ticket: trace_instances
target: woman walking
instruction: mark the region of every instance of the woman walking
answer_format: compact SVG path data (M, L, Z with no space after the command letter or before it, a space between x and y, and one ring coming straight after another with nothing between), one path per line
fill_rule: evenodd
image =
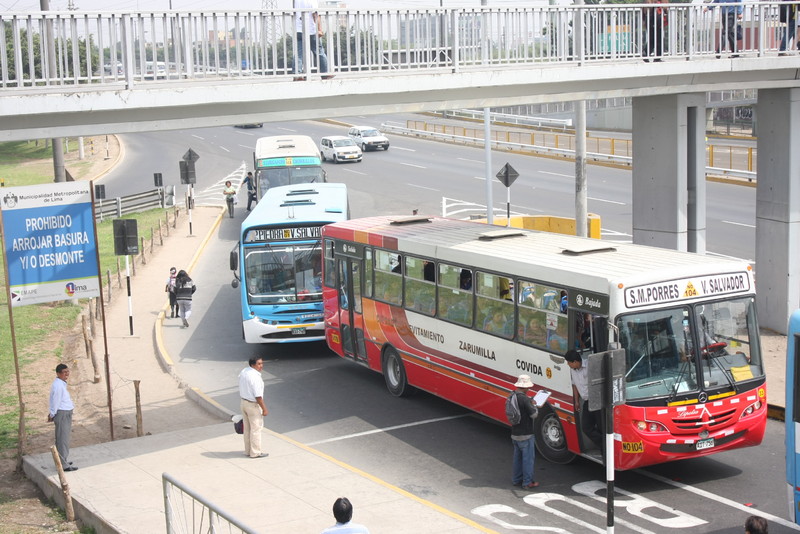
M169 273L170 273L166 283L165 291L169 293L170 314L170 318L175 318L178 313L178 307L176 299L176 287L177 271L175 267L171 267Z
M225 181L225 187L223 193L227 205L230 218L234 218L234 202L236 197L237 191L232 185L231 181Z
M192 309L192 298L193 294L196 290L196 286L185 270L180 270L177 275L176 280L176 298L178 305L179 315L182 320L184 328L189 326L188 319L191 315Z

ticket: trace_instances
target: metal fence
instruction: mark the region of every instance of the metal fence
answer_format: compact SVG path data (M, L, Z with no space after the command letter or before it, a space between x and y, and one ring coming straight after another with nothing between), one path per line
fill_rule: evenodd
M197 493L167 473L162 473L162 480L167 534L186 534L190 533L199 534L203 533L214 534L229 533L258 534L256 530L235 519L232 514L226 512L217 505Z
M320 9L323 33L316 48L306 32L297 35L295 30L312 17L308 10L182 12L178 10L122 13L67 11L0 13L0 88L43 91L56 86L76 91L129 88L139 84L242 78L281 80L294 75L294 62L300 51L315 61L304 61L302 75L321 74L316 67L323 51L332 73L355 76L375 73L454 72L466 70L569 63L575 65L634 59L649 54L654 59L712 57L724 49L729 31L741 37L728 52L751 56L777 55L786 26L780 20L780 10L793 6L787 2L742 3L742 19L731 27L727 4L694 4L555 6L508 8L473 7L382 10Z
M168 186L165 188L160 188L131 195L109 199L95 199L95 216L97 220L101 221L108 218L118 218L124 215L156 208L165 208L174 205L175 201L175 186Z

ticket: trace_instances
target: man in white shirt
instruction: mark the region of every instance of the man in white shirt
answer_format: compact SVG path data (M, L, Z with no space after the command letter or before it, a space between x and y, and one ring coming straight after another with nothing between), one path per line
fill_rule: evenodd
M336 500L333 506L333 513L337 522L335 525L323 530L321 534L369 534L369 530L365 526L352 522L353 507L349 500L345 497L341 497Z
M73 410L74 406L67 388L67 382L70 372L67 365L62 363L56 366L55 371L57 376L51 387L49 398L49 412L47 420L55 423L55 438L57 451L64 471L75 471L79 468L70 465L73 463L68 461Z
M264 383L260 373L263 368L263 361L261 357L251 357L248 362L249 366L241 371L238 378L241 401L241 407L243 418L243 436L246 455L252 458L266 457L269 453L261 453L261 431L263 427L263 417L269 413L263 400Z
M573 399L576 412L580 414L580 427L583 433L587 435L598 448L603 449L604 439L602 431L602 422L598 411L589 411L589 401L588 368L584 364L580 354L575 350L570 350L564 355L570 370L573 388Z
M324 73L328 71L328 62L324 47L317 41L323 34L321 20L317 11L318 7L318 0L294 0L293 5L295 9L311 9L312 13L299 13L296 18L296 38L295 61L295 74L303 74L304 70L303 64L304 52L303 33L307 34L309 39L310 51L312 58L318 57L319 61L319 72ZM333 78L331 76L323 76L323 79ZM303 80L302 76L294 80Z

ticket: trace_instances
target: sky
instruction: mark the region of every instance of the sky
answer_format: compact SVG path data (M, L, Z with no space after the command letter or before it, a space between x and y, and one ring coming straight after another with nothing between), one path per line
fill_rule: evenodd
M273 3L268 0L49 0L51 10L67 10L70 4L81 11L102 11L107 12L161 10L169 9L170 1L174 10L246 10L261 9L262 5ZM455 7L467 5L481 5L479 0L343 0L346 6L352 8L386 9L440 7ZM40 0L0 0L0 12L27 12L40 10ZM517 0L487 0L489 7L529 6L547 4L546 0L521 1ZM275 0L279 9L291 9L292 0Z

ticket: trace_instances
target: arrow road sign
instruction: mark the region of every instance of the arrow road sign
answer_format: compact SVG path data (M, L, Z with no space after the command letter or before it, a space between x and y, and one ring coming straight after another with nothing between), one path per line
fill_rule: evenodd
M507 188L510 187L519 175L519 174L510 164L506 163L500 171L495 175Z

